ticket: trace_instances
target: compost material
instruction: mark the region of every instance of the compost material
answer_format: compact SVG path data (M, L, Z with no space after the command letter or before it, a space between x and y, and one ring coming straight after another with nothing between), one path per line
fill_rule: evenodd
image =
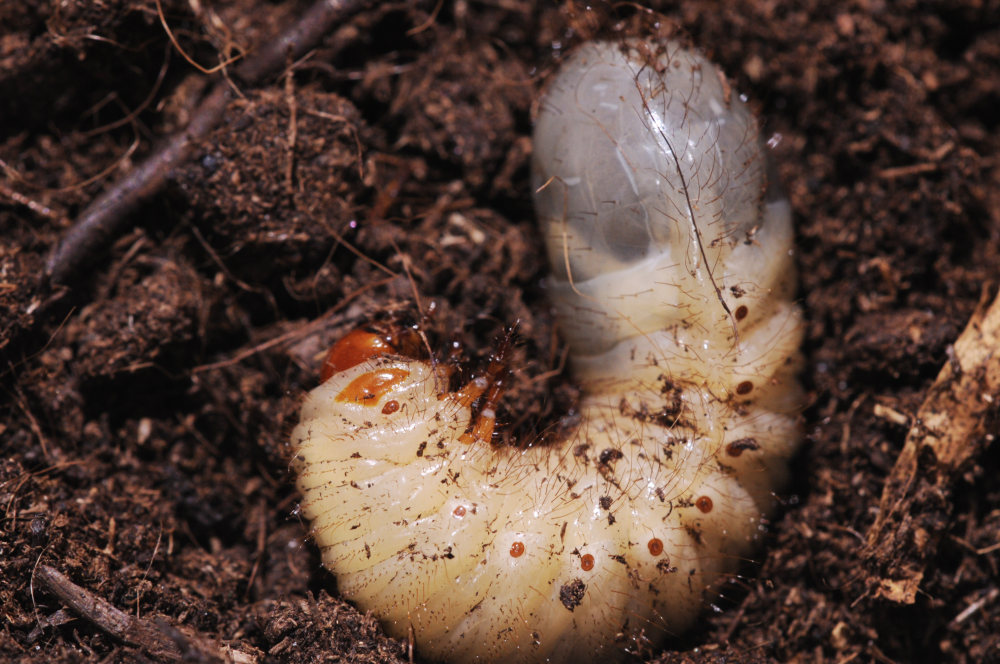
M767 524L758 553L713 599L694 630L637 662L1000 662L1000 454L994 441L1000 396L982 320L1000 277L1000 7L995 0L947 2L662 2L651 12L632 4L503 2L359 3L300 53L282 46L281 33L314 8L310 1L54 0L0 6L0 581L0 660L31 662L123 661L394 662L411 658L407 643L386 638L376 620L340 600L298 515L287 440L303 393L316 385L324 352L334 340L363 323L415 324L435 360L456 366L456 381L482 368L500 343L511 372L496 442L552 440L571 427L577 395L542 281L547 267L529 196L532 104L559 61L584 39L656 34L684 40L704 50L758 113L795 216L809 405L801 413L807 436L777 518ZM73 277L51 280L45 263L89 204L149 162L221 88L222 109L104 241L89 247ZM239 63L279 47L281 65L271 74L240 78ZM948 432L947 456L927 441L953 415L961 426ZM958 388L966 397L951 405L934 395Z

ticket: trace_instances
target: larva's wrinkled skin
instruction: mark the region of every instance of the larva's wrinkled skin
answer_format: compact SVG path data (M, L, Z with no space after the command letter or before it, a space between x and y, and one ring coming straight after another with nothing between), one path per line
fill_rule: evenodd
M536 127L534 169L536 203L554 271L550 288L583 390L579 429L559 446L496 449L480 436L469 404L484 386L446 394L441 371L425 361L380 354L337 372L307 397L294 439L304 514L344 597L379 616L389 633L404 638L412 627L419 653L428 660L510 662L606 662L680 632L698 617L705 593L738 568L755 543L761 517L770 511L800 437L797 416L803 397L795 377L801 333L800 313L793 303L792 235L788 203L768 191L765 158L755 121L710 62L669 42L654 54L604 43L584 46L569 58L547 92Z

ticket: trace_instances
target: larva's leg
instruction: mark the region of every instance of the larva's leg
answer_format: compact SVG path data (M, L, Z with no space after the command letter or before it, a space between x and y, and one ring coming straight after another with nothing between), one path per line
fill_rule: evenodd
M498 350L492 354L487 368L483 374L476 377L457 392L454 397L459 404L475 407L476 414L470 427L460 438L462 442L470 445L480 443L491 443L496 423L496 409L505 389L508 372L504 359L509 339L502 342Z

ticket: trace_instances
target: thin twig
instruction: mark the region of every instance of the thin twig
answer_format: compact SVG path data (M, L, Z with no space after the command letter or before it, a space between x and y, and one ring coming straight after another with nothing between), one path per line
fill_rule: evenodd
M287 134L286 151L285 178L286 193L291 200L294 196L295 192L294 182L295 162L295 151L297 139L297 106L295 98L294 76L291 64L291 57L285 75L285 96L289 114L289 125Z
M161 0L155 0L156 10L162 26L170 41L170 42L186 61L204 74L211 74L221 70L243 57L242 53L235 56L229 57L215 66L210 68L206 68L198 63L183 49L170 27L167 21L163 11Z
M73 275L120 233L130 213L162 188L171 170L186 160L194 143L209 132L222 116L230 96L229 85L225 79L218 81L192 114L191 120L186 128L165 141L131 172L97 197L78 217L73 225L53 248L46 261L46 273L51 283L66 284ZM269 75L281 68L288 57L297 58L319 41L337 21L369 4L371 0L318 0L296 22L238 66L234 76L248 86L258 85Z
M40 203L32 199L27 196L5 186L0 183L0 197L5 197L14 203L25 207L40 217L52 221L59 221L63 219L63 216Z
M40 585L74 611L120 641L139 648L154 658L167 661L181 661L186 655L178 644L177 640L166 634L155 623L132 616L100 597L75 584L60 572L46 565L38 565L34 575ZM204 661L220 661L221 657L212 652L207 652L199 645L188 641L183 644L188 652L193 648Z
M164 59L156 79L146 97L133 109L128 109L119 97L118 100L127 111L123 117L84 132L83 136L90 137L105 133L122 126L133 124L141 113L151 105L159 92L169 67L170 60L169 44L165 49ZM117 93L112 93L111 98L117 98ZM93 108L89 112L96 113L97 109Z
M254 583L267 551L267 505L265 500L261 499L258 503L257 510L257 526L256 549L253 566L247 582L247 586L244 595L244 600L248 602L253 590Z

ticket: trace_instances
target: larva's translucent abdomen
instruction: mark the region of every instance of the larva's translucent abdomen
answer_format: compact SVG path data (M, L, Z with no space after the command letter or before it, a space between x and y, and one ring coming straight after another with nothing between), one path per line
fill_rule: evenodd
M294 438L303 512L344 597L379 616L390 633L404 638L412 631L423 658L456 662L611 662L680 632L698 617L704 594L739 567L754 544L761 516L769 512L799 438L797 415L802 396L795 377L801 332L798 308L792 303L791 227L787 204L768 190L766 166L755 122L708 61L668 43L656 54L609 44L586 45L567 61L542 104L535 137L536 202L553 266L550 287L583 391L579 429L560 445L496 449L489 444L493 423L490 374L452 393L440 367L399 354L373 335L353 333L331 352L329 379L308 396Z
M581 355L596 354L627 337L660 330L704 312L728 319L727 310L709 303L724 298L731 312L759 297L787 299L793 290L790 211L784 198L767 195L767 165L755 120L715 67L701 56L668 42L655 52L609 43L584 45L567 62L548 90L536 125L533 183L537 190L536 209L547 239L557 305L576 309L562 316L570 342Z

